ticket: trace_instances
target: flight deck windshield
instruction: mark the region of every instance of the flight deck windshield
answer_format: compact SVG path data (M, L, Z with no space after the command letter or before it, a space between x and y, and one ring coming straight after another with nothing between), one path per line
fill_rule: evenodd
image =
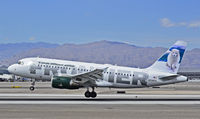
M18 61L18 64L23 65L24 64L23 61Z

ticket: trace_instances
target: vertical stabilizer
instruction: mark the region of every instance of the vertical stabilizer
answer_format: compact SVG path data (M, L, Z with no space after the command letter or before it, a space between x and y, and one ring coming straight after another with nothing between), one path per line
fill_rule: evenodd
M173 73L176 74L178 70L182 60L187 44L186 42L182 41L178 41L164 53L153 65L148 68L148 69L157 70L163 72Z

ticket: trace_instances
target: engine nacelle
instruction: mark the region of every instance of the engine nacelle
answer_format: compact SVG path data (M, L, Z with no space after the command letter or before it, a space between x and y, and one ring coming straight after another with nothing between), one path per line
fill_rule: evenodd
M75 83L73 83L72 79L67 77L57 76L53 76L52 81L52 86L53 88L68 89L79 89L81 86Z

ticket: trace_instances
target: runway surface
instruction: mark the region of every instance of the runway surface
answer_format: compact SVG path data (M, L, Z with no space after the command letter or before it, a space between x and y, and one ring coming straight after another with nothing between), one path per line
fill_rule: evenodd
M200 95L144 95L122 94L99 94L97 98L86 98L82 95L72 94L21 94L16 93L12 94L0 94L0 118L5 119L107 119L105 118L114 119L148 119L182 119L200 119Z
M182 84L163 86L159 88L126 89L111 89L97 88L96 90L98 94L97 98L94 99L90 98L88 99L83 96L85 89L73 90L66 90L54 89L50 88L49 83L37 83L36 90L32 92L27 88L31 85L28 83L2 83L0 90L0 118L5 119L108 119L148 119L200 119L200 83L196 83ZM126 94L117 94L117 90L122 90L126 91ZM23 88L9 88L13 86L20 86Z
M56 94L0 94L0 104L61 104L59 105L68 104L74 104L78 105L83 104L114 104L118 105L123 104L200 104L200 95L131 95L121 94L115 95L117 94L105 95L98 95L98 97L96 98L86 98L82 95Z
M199 119L200 115L200 106L198 105L108 105L104 104L100 105L72 105L74 104L68 105L32 105L1 105L0 103L0 118L5 119Z

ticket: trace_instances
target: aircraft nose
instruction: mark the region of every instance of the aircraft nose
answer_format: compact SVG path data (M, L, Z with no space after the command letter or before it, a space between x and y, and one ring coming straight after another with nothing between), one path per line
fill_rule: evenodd
M8 67L8 69L9 73L13 73L17 70L16 69L15 65L12 65Z

